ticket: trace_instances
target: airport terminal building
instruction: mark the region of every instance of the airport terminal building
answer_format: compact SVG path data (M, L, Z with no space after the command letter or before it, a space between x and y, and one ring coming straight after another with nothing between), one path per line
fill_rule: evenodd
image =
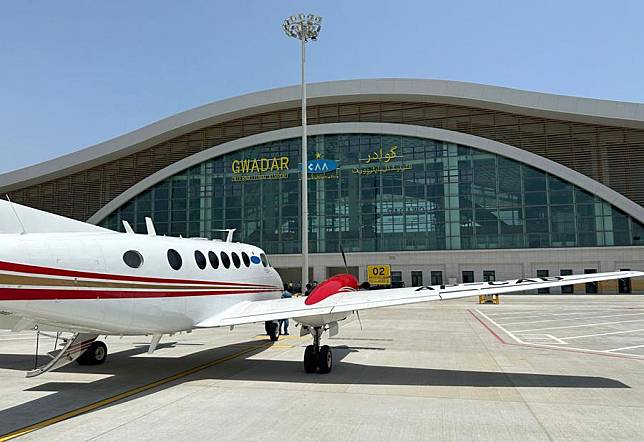
M392 278L408 285L437 284L644 268L644 105L546 94L459 82L404 79L378 79L325 82L308 85L309 228L310 278L320 280L343 269L339 246L343 246L353 273L366 281L368 265L391 264ZM235 239L263 247L285 280L300 280L300 88L286 87L226 99L178 114L117 138L41 164L0 175L0 193L8 193L15 202L115 229L122 229L122 220L128 220L137 232L145 233L145 217L152 217L159 234L221 239L220 229L236 228ZM634 280L553 289L552 293L644 293Z

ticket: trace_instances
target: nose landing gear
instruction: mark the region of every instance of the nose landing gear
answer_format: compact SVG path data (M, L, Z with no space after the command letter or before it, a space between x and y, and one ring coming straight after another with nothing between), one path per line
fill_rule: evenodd
M314 340L313 344L306 347L304 354L304 368L306 373L315 373L319 368L319 373L324 374L329 373L332 368L332 353L331 349L328 345L320 346L320 341L323 331L322 327L315 327L310 330Z

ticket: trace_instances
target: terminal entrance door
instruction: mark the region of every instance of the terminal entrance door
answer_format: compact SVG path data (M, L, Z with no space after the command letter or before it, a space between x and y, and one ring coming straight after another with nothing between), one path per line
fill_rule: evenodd
M411 283L412 287L418 287L423 285L423 272L421 271L412 271L411 274Z

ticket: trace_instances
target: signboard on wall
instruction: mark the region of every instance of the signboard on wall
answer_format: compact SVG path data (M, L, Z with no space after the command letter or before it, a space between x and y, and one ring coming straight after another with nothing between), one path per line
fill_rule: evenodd
M370 285L391 285L391 266L387 264L385 265L367 265L368 277L368 281Z

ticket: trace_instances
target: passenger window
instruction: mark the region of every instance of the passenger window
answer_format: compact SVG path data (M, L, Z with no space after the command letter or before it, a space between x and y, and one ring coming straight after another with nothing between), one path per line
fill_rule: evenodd
M208 256L210 263L213 268L213 269L217 269L219 266L219 260L215 252L210 251L209 253L208 251Z
M169 249L167 252L167 257L169 265L175 270L179 270L182 266L182 259L180 255L177 251L173 249Z
M240 258L239 257L237 253L233 252L232 253L232 260L236 268L240 268L241 264Z
M143 263L143 259L142 255L138 252L133 250L129 250L124 253L123 258L124 263L128 266L132 268L140 268Z
M207 263L204 254L200 251L195 251L194 253L197 266L201 269L205 269Z
M268 267L268 261L266 255L263 253L261 253L260 256L260 258L264 267Z
M246 252L242 252L242 259L246 267L250 267L250 259Z
M225 252L221 252L220 256L221 258L221 262L226 269L228 269L230 266L230 259L228 256Z

